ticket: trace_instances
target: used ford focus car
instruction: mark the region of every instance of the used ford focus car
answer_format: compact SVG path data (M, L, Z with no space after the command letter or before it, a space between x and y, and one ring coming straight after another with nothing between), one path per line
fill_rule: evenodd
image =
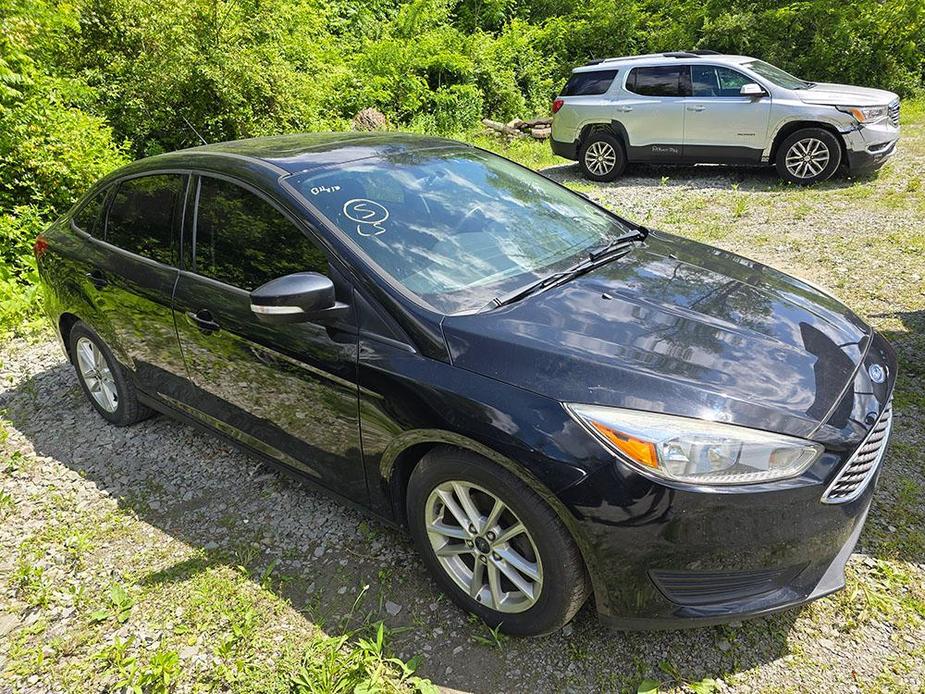
M35 249L49 314L92 407L114 425L130 425L156 411L202 426L399 526L406 526L440 588L465 609L513 634L538 634L562 627L592 594L599 615L624 629L713 623L768 613L828 594L844 585L843 568L865 521L890 429L896 358L886 341L837 300L804 282L728 252L641 227L506 159L450 140L396 134L287 136L204 146L141 160L109 175L37 239Z

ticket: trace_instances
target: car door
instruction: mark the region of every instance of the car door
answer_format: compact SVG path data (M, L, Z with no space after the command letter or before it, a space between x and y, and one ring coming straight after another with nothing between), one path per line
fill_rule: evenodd
M675 65L633 67L628 73L624 85L624 91L628 92L625 99L621 99L616 108L615 118L625 129L628 146L627 154L630 161L676 161L681 158L683 140L684 98L688 93L689 72L684 67Z
M106 201L106 212L100 229L96 228L88 252L88 268L85 275L95 307L103 319L104 326L96 326L121 361L132 370L136 384L143 391L151 395L175 389L187 379L186 366L179 349L172 310L172 297L179 271L177 266L178 234L188 176L176 173L154 173L119 180Z
M741 96L739 92L743 84L756 83L753 78L729 67L706 64L691 64L691 96L684 100L684 158L690 161L732 163L759 163L766 142L771 106L771 96L755 97Z
M181 271L175 296L177 330L190 375L190 388L174 404L193 416L353 500L366 503L367 492L359 441L356 320L326 325L311 323L269 324L260 321L250 308L249 292L268 281L295 272L315 271L329 276L335 282L338 298L349 303L350 287L330 266L328 257L310 237L268 199L235 181L204 175L196 178L191 193L189 260Z

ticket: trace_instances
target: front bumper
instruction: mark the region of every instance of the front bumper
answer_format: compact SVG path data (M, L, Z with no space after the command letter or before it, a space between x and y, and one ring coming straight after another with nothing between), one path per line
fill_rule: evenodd
M828 497L831 484L842 472L889 411L889 398L895 379L895 358L882 338L875 336L871 349L840 404L822 428L828 450L802 477L774 484L754 485L752 490L717 487L711 490L670 487L631 471L621 463L602 466L581 483L559 495L579 519L584 554L593 580L597 608L603 620L622 629L651 629L702 626L770 614L820 598L844 587L844 569L863 529L888 443L884 437L873 472L864 476L862 491L837 504ZM873 384L867 376L868 365L875 362L886 366L890 376L883 384ZM866 430L858 431L857 422L865 422Z
M874 171L878 169L895 154L899 136L899 128L885 121L871 125L860 126L842 134L845 142L848 168L851 173L862 173Z

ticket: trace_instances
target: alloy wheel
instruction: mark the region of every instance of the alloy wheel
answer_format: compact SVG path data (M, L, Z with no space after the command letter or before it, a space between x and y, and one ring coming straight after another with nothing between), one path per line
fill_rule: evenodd
M584 156L585 164L590 172L597 176L603 176L609 173L615 167L617 156L613 146L607 142L601 141L597 141L589 145Z
M115 380L102 352L91 340L85 337L80 337L76 344L77 363L80 375L91 395L99 406L105 411L111 413L115 412L118 407L118 393Z
M542 592L543 568L534 540L525 526L504 502L491 492L469 482L453 480L441 484L431 491L425 506L427 534L439 564L457 585L473 599L489 608L506 613L522 612L533 606Z
M828 147L820 139L810 137L799 140L793 144L787 152L785 159L785 164L788 172L796 178L805 179L817 177L823 172L829 163L830 155Z

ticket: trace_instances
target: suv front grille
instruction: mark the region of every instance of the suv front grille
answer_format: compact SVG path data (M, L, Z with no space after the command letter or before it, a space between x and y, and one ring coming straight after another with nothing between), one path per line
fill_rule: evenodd
M892 125L898 127L900 120L900 104L899 100L895 100L889 104L888 109L888 116L890 121Z
M862 493L874 475L883 456L891 429L892 415L892 405L890 401L871 431L836 477L822 497L823 503L842 503L854 500Z

